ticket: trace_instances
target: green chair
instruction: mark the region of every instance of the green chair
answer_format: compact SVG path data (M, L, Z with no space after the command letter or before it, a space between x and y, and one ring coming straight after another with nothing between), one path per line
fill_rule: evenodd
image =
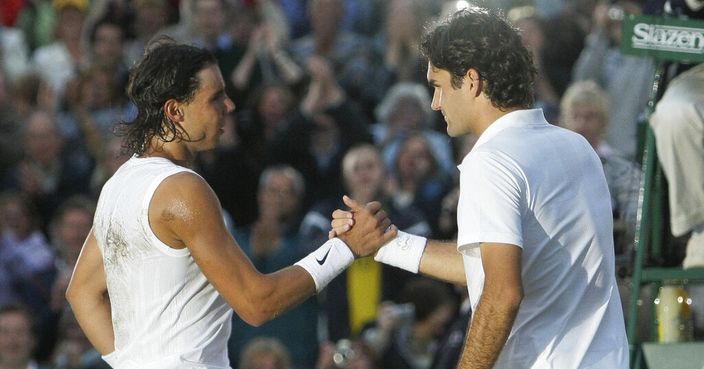
M684 270L679 266L670 267L661 265L666 245L670 244L672 239L667 226L669 220L666 215L667 205L667 184L657 156L654 134L647 121L643 126L642 176L635 246L635 250L632 280L633 287L627 317L627 333L630 349L631 369L642 369L646 363L652 369L660 367L655 361L667 356L667 352L678 352L689 349L703 352L701 345L656 345L655 328L646 342L637 342L638 320L638 304L641 294L641 286L651 285L652 296L656 296L659 288L666 281L677 281L683 283L693 283L704 280L704 268L699 268ZM704 35L704 22L663 17L637 16L630 16L624 19L621 51L628 54L652 57L657 64L647 115L653 112L655 106L664 92L669 80L668 67L672 62L704 62L704 47L692 48L686 42L669 42L678 39L677 32L688 32L692 35ZM655 323L654 308L650 315L648 324ZM667 368L676 369L675 362L670 361ZM686 41L686 34L681 34L681 40ZM696 37L692 37L692 42L699 42ZM697 369L701 369L704 363L700 363Z

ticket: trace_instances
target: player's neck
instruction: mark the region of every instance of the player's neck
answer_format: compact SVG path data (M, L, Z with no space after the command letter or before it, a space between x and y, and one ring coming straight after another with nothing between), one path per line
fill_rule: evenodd
M142 156L147 157L161 157L167 159L180 166L192 168L195 160L195 153L191 152L183 142L171 141L173 142L165 142L161 140L153 140L152 142Z
M520 107L513 107L505 109L501 109L491 106L482 110L478 123L475 127L475 129L472 133L477 137L481 136L482 133L492 124L500 118L509 113L521 109Z

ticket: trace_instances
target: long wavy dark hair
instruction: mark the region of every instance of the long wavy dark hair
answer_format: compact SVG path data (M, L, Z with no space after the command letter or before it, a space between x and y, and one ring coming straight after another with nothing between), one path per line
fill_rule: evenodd
M476 8L468 8L455 13L446 20L430 29L422 36L420 48L432 66L448 71L452 75L451 83L454 88L460 88L464 77L470 68L477 70L484 84L483 91L490 99L494 106L503 109L518 107L529 108L534 104L533 85L536 73L530 52L522 44L519 33L496 11Z
M124 151L129 154L143 155L153 137L157 137L165 142L190 139L178 124L167 118L164 113L164 105L167 100L174 99L180 102L187 103L191 101L200 83L197 73L210 65L217 63L216 59L209 51L193 46L176 43L173 39L163 36L150 42L141 61L136 64L131 70L127 91L127 95L137 108L137 115L134 120L119 123L116 130L117 135L124 136Z

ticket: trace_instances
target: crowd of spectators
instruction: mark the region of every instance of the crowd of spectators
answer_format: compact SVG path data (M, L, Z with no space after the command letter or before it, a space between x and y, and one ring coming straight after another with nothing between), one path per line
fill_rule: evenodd
M451 239L456 236L457 165L473 143L471 138L449 139L441 114L432 111L425 76L426 63L416 47L424 24L455 9L463 1L383 0L3 0L0 4L0 320L0 368L22 368L100 368L106 367L79 330L63 295L83 241L90 229L95 202L104 183L127 158L112 124L128 120L136 112L125 94L129 70L151 38L160 34L210 50L216 56L230 96L238 108L229 118L218 148L199 156L196 169L217 193L234 237L262 273L275 270L296 261L327 236L331 211L342 206L342 193L362 202L380 200L398 228L419 235ZM319 295L260 328L250 327L235 317L230 346L231 366L245 369L411 368L447 368L456 356L467 323L466 292L361 258ZM618 253L625 257L632 250L636 199L640 175L636 158L636 122L645 110L652 76L651 61L619 54L619 23L624 12L639 12L646 1L538 0L525 7L526 1L475 2L487 6L499 6L521 32L537 68L536 100L550 122L583 133L602 158L613 199ZM342 362L337 342L344 342L357 356ZM394 313L409 303L413 307L408 321Z

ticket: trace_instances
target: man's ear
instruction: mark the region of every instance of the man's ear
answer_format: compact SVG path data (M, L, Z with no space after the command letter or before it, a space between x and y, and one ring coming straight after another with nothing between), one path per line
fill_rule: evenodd
M464 83L468 83L470 91L474 97L478 97L483 91L483 82L478 71L473 68L469 68L466 74Z
M184 117L183 116L183 111L180 103L174 99L170 99L165 102L164 107L164 114L167 119L173 122L182 122Z

